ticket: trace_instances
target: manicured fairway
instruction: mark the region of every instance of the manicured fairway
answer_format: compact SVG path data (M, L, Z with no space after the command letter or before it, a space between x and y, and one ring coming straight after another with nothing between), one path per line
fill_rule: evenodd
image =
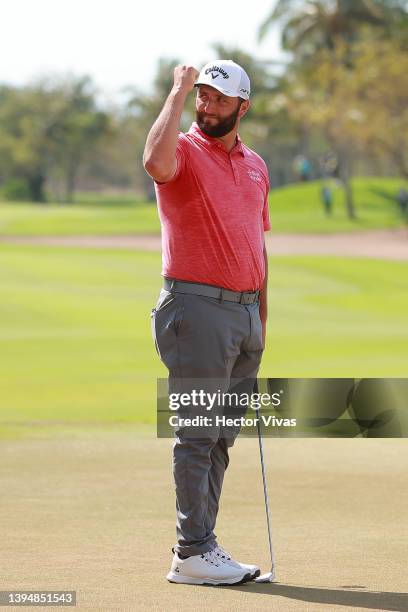
M100 423L105 424L120 422L153 423L155 419L155 379L167 373L155 354L150 334L150 311L156 300L160 285L160 254L118 250L54 248L2 245L0 251L0 348L1 354L0 435L18 435L24 422ZM356 377L373 376L406 377L408 373L408 263L377 260L306 257L272 257L270 263L270 312L267 344L261 372L264 376L351 376Z
M278 189L272 189L269 197L271 220L274 231L289 232L320 232L324 233L356 231L397 227L403 224L396 202L396 196L404 181L394 178L358 178L353 182L356 208L358 218L354 221L348 220L345 212L343 192L340 187L333 186L333 216L328 218L324 215L320 197L321 182L293 185ZM133 201L127 196L112 198L105 196L84 196L78 195L78 203L71 205L57 205L52 203L43 205L0 203L0 235L122 235L152 233L159 233L160 229L155 203L147 204Z

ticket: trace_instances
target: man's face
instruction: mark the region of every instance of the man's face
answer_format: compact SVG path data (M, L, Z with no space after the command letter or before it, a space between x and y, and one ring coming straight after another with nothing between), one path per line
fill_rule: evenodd
M197 90L196 107L196 120L199 127L204 133L211 137L220 137L224 136L233 130L239 118L245 114L249 106L249 102L236 97L232 97L226 96L216 89L210 86L204 85L200 85Z

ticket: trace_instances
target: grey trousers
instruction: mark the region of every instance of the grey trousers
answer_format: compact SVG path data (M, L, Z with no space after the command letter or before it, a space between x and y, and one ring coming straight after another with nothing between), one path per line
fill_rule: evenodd
M208 392L218 390L251 394L263 353L262 332L258 303L247 305L224 301L214 298L169 292L163 288L151 316L153 337L158 355L168 369L169 393L191 391L192 380L201 380L201 387ZM176 432L173 447L173 469L176 497L176 531L177 537L176 552L187 555L198 555L217 547L216 536L214 532L225 471L229 463L228 449L233 445L240 428L219 425L206 429L202 437L193 437L187 428L180 427ZM237 405L228 407L229 414L242 417L247 409Z

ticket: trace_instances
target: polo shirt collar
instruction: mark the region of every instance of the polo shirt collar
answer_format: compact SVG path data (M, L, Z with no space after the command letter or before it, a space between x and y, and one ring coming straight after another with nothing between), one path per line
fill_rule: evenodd
M216 147L225 150L221 142L217 139L209 136L202 131L198 126L197 122L193 122L190 128L188 133L199 140L205 143L211 147ZM237 151L243 156L245 155L243 144L238 134L236 136L236 143L230 152L230 154Z

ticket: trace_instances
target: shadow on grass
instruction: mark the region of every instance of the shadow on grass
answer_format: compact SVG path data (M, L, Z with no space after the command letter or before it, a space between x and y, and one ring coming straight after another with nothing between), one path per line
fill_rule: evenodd
M370 187L369 191L375 195L383 198L394 204L397 211L397 203L396 194L390 193L390 192L380 188L376 187Z
M277 582L273 583L263 583L249 582L240 586L226 586L221 588L228 588L245 591L247 593L255 593L267 595L284 597L293 600L319 604L340 605L352 607L364 608L399 612L404 610L408 610L408 593L397 592L363 591L365 587L361 586L343 586L336 589L331 589L290 585Z

